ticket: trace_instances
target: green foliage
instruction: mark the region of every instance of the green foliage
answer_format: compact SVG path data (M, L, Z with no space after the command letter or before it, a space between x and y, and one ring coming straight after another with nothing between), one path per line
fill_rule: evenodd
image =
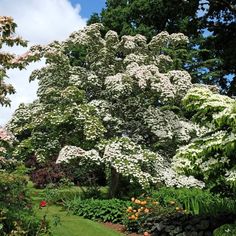
M229 225L231 224L227 224L223 225L220 227L214 230L213 235L214 236L229 236L236 235L236 226L235 224Z
M74 200L65 202L65 206L68 211L71 212L76 215L83 216L84 218L101 221L103 222L122 223L122 218L123 220L124 213L130 202L117 199L104 200L94 199L90 199L82 200L79 198L75 198Z
M223 198L206 190L203 190L195 188L182 188L178 189L170 188L160 188L158 191L153 193L152 197L158 200L162 206L168 206L171 202L175 202L179 206L180 206L184 209L189 213L195 215L214 215L223 213L228 214L236 214L236 201L233 199Z
M1 235L7 235L14 232L20 235L39 235L43 230L41 227L41 223L40 219L36 217L34 212L32 208L32 203L30 199L27 194L27 190L26 186L27 182L26 178L19 175L6 173L1 171L0 174L0 187L1 191L0 196L0 221L1 227L0 231Z

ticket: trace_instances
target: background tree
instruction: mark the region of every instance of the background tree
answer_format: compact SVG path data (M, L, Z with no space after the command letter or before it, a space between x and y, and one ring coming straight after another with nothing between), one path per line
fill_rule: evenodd
M206 1L194 0L167 0L169 1L161 0L125 0L121 1L111 0L107 0L105 10L104 8L100 14L94 13L89 20L88 24L96 22L104 23L106 30L111 29L117 31L119 35L141 33L149 39L157 33L165 30L171 33L181 32L188 36L190 40L189 48L187 50L180 47L168 52L174 54L172 55L176 69L185 68L191 75L194 82L198 82L217 85L221 88L221 92L231 95L236 95L235 80L235 60L236 56L235 47L236 21L235 0L226 1L210 0Z

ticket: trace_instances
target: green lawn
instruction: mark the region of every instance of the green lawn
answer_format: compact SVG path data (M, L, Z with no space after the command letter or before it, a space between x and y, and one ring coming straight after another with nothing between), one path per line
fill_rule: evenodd
M53 236L119 236L123 235L112 230L107 228L100 224L77 216L72 215L68 215L65 211L62 211L60 207L53 205L52 206L46 207L38 211L38 215L42 217L46 212L47 214L47 219L49 219L52 223L53 221L53 216L57 216L60 218L60 222L61 223L56 226L51 226Z
M59 206L52 204L39 210L39 205L40 201L45 200L45 191L43 190L34 189L31 184L29 186L33 201L34 202L36 211L38 216L42 218L46 213L48 219L51 223L52 236L120 236L124 235L107 228L99 223L88 220L81 217L69 214L65 211ZM56 215L56 217L60 220L60 224L54 225L53 223ZM78 188L70 188L70 191L78 193ZM60 191L64 192L69 191L69 189Z

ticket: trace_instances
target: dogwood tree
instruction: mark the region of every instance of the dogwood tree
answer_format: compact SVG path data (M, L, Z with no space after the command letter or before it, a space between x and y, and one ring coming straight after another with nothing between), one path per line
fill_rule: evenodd
M186 44L188 40L183 34L170 34L163 32L155 36L149 41L142 35L118 37L117 33L109 30L106 35L102 35L103 26L99 24L93 24L80 31L72 33L68 39L62 42L54 42L46 46L36 46L32 48L30 53L36 57L45 56L47 65L43 68L33 72L30 79L39 81L38 100L28 105L22 104L15 113L8 127L16 136L20 142L15 154L26 158L33 154L42 162L58 155L61 149L58 162L67 160L73 157L94 159L111 167L115 173L130 177L130 179L138 181L142 186L146 186L151 182L162 181L167 182L171 185L194 185L203 186L201 182L195 181L179 180L173 171L163 173L169 166L169 160L180 145L185 144L192 138L200 135L204 130L183 116L181 105L181 100L186 94L189 89L193 87L190 75L185 71L172 70L172 59L168 56L162 54L162 47L173 47L179 44Z
M203 135L195 139L186 146L181 147L178 151L173 160L173 167L180 173L194 176L200 180L206 182L208 187L218 191L218 189L224 190L231 186L235 191L236 185L236 164L235 160L236 142L236 101L229 97L221 95L216 92L212 91L205 87L197 87L190 90L183 100L183 104L187 110L192 116L193 121L197 122L209 128L209 131Z

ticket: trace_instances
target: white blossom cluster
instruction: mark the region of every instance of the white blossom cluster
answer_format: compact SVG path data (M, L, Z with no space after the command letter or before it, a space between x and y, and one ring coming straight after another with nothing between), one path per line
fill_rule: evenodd
M154 162L161 158L158 154L145 150L143 150L129 139L127 138L121 138L107 144L104 148L102 157L100 157L98 152L94 149L86 151L78 147L72 146L65 146L60 152L56 163L68 162L72 159L78 159L78 161L91 161L99 165L99 164L103 163L109 167L113 167L116 171L124 176L130 177L130 180L138 182L142 187L146 187L150 185L149 184L157 181L156 177L151 175L150 172ZM146 167L148 170L142 170L142 167Z
M205 125L210 125L210 126L215 123L210 121L215 120L214 116L218 117L219 116L219 112L227 112L226 108L230 108L231 106L235 104L235 100L227 96L221 95L215 92L214 90L212 91L208 88L205 86L195 86L194 88L190 89L188 93L183 100L183 102L185 105L186 109L190 110L191 111L194 107L195 113L193 119Z
M76 159L81 166L85 162L89 163L92 162L98 165L100 164L104 164L109 168L113 167L119 174L129 177L131 182L136 181L144 188L148 187L151 183L155 183L160 182L164 183L168 186L183 187L204 187L204 183L196 179L192 176L188 177L187 176L179 175L173 170L170 167L166 161L159 155L148 150L144 150L133 142L128 138L120 138L107 143L100 146L100 153L102 149L103 155L99 157L99 152L94 149L86 151L78 147L72 146L65 146L60 152L56 163L69 163L69 160Z
M144 114L144 119L145 123L150 130L161 143L166 142L179 144L186 143L192 138L198 136L197 131L197 126L192 123L182 118L177 115L172 111L168 110L163 111L158 108L149 107L145 113Z
M101 163L101 159L99 156L98 152L94 151L96 150L86 151L78 147L74 146L66 146L61 149L61 150L56 161L56 163L61 163L66 162L64 163L69 163L69 161L73 159L77 159L78 158L79 160L85 158L86 160L87 161L91 159L93 161L99 164Z
M13 144L16 140L15 136L9 131L7 129L0 126L0 169L4 168L8 163L8 165L10 164L13 162L14 162L11 155L11 151Z
M225 176L226 182L227 182L232 185L234 185L235 188L236 182L236 170L234 169L227 171L225 175L226 177Z

